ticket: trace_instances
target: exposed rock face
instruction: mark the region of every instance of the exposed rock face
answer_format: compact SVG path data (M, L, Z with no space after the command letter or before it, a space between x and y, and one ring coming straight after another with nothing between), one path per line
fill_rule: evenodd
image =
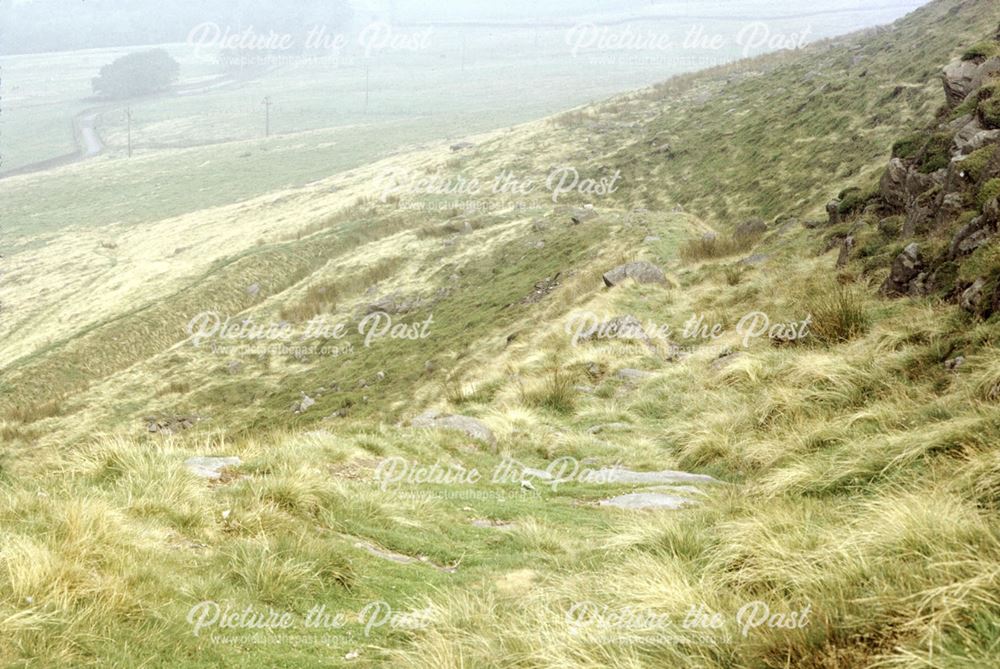
M666 277L663 271L651 263L644 261L640 261L620 266L603 275L606 286L613 287L621 284L627 279L631 279L641 284L661 284L666 283Z
M493 433L485 424L478 420L470 417L459 415L443 415L436 411L428 411L412 420L411 425L418 428L445 429L462 432L472 438L482 442L492 447L496 447L497 441Z
M983 278L979 278L962 293L959 304L963 310L975 315L985 315L984 312L986 292L985 293L986 282Z
M828 223L831 225L838 225L841 220L839 210L840 204L840 200L833 200L826 205L826 209L828 216Z
M953 259L970 254L991 239L997 232L987 224L985 217L979 216L961 228L953 239L949 251L949 256Z
M959 156L964 156L972 153L990 144L1000 140L1000 130L991 130L984 128L979 118L971 118L968 122L963 125L955 135L953 149L953 153Z
M855 240L853 236L848 236L843 241L836 265L838 269L846 266L850 259L850 255L855 247Z
M734 237L741 239L750 239L758 237L764 234L767 230L767 224L759 218L755 218L746 221L737 226L734 232Z
M882 285L880 291L884 296L895 297L920 293L920 278L925 276L925 266L917 244L913 243L906 247L902 253L895 259L889 276Z
M981 87L986 78L994 75L1000 72L1000 58L994 57L981 62L960 60L952 63L945 67L942 76L947 103L952 108L959 106L967 97Z
M892 158L880 182L880 188L883 199L891 206L899 208L905 208L912 205L918 196L932 186L934 182L934 178L906 165L900 158Z

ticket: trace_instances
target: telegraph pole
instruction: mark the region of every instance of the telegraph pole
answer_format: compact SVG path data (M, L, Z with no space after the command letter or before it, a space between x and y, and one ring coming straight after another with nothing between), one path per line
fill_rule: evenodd
M126 110L127 130L127 149L128 157L132 158L133 154L132 133L132 123L133 117L131 107L127 106Z
M265 137L270 137L270 109L272 105L271 97L267 95L264 99L262 103L265 107Z

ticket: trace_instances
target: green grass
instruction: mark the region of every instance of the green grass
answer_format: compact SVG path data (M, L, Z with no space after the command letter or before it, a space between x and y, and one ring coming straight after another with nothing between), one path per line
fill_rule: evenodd
M3 370L0 473L0 664L7 666L141 666L688 667L990 667L1000 635L1000 460L997 456L1000 331L937 299L883 300L875 288L902 242L858 225L858 256L838 274L824 244L834 231L784 223L816 216L835 192L856 216L887 159L892 140L929 121L942 95L933 74L948 57L995 27L991 3L936 2L888 31L754 63L762 75L725 81L731 71L710 72L497 137L468 154L423 156L422 170L490 175L510 165L533 175L568 160L599 174L622 168L623 189L609 198L568 197L557 206L539 192L513 207L464 214L406 206L442 203L434 197L371 201L320 217L314 190L289 194L309 223L241 248L191 276L177 277L171 292L59 337ZM352 332L350 356L240 355L182 344L191 315L209 309L264 322L324 315L354 323L366 304L391 292L430 300L401 318L435 323L426 341L385 340L369 348ZM721 479L685 510L637 512L599 506L600 500L644 487L577 480L556 486L522 481L380 485L378 466L389 457L491 473L508 458L541 469L562 458L647 471L682 469ZM318 604L348 617L343 630L252 636L233 628L194 636L186 616L203 601L304 613ZM587 311L669 325L682 353L622 341L570 344L567 316ZM211 166L189 166L189 183L160 174L168 199L105 210L103 216L151 216L266 185L252 175L228 193L212 193ZM676 637L632 639L618 629L574 631L566 615L579 602L666 616ZM494 449L455 431L412 428L407 421L428 408L476 417L497 437ZM402 611L427 610L429 625L415 629L378 628L366 636L356 614L374 600ZM776 611L811 611L802 628L739 629L737 611L758 600ZM661 263L669 284L604 287L600 274L625 260ZM800 341L738 333L744 315L760 312L779 324L810 318L810 336ZM761 239L704 241L703 230L785 213ZM240 456L218 483L196 478L183 467L187 457ZM198 426L174 436L146 432L146 415L199 415ZM694 314L721 326L717 339L683 340L679 330ZM669 132L676 157L664 165L644 151L650 132ZM974 253L961 270L986 275L998 266L995 242ZM682 621L698 605L721 615L720 630L686 629ZM108 177L93 189L119 184L109 161L85 166L75 178ZM867 56L869 75L842 80L857 54ZM281 138L274 141L319 173L323 155L306 157ZM609 123L586 147L577 140L587 122ZM25 213L32 187L23 182L9 191ZM589 202L598 216L573 225L573 208ZM753 250L767 259L737 269L733 256ZM558 275L560 285L536 300L537 284ZM648 379L619 379L622 368L649 370ZM304 393L317 402L303 414L290 408ZM928 253L948 244L942 235L927 242ZM83 212L64 198L45 205ZM706 218L670 212L677 203Z

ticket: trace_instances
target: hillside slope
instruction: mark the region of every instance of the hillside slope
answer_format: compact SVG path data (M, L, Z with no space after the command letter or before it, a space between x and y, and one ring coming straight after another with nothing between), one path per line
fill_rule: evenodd
M996 663L1000 633L1000 452L997 224L1000 130L993 107L998 8L988 0L939 0L887 28L680 79L538 123L392 159L297 190L145 226L108 228L88 238L109 264L96 270L68 236L12 256L13 331L23 340L0 349L3 356L0 613L0 662L12 666L476 666L986 667ZM303 613L320 604L347 615L349 624L331 631L192 630L192 608L201 602ZM385 480L385 462L460 472L515 471L507 480ZM358 624L373 601L410 613L409 624ZM205 332L214 312L238 333L273 324L291 335L269 338ZM237 457L212 480L197 477L185 464L192 457ZM782 614L787 624L744 624L747 605ZM581 475L617 466L646 476ZM719 615L719 626L692 622L692 611ZM651 499L672 509L615 508ZM971 123L986 133L966 152ZM946 102L939 73L951 67Z

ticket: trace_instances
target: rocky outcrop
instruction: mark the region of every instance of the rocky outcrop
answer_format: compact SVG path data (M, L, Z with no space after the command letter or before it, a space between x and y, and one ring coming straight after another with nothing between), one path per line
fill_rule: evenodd
M880 290L881 294L890 297L897 297L921 293L920 279L925 276L926 267L917 244L912 242L897 257L893 263L890 274L883 284Z
M639 261L620 266L603 275L604 284L608 287L615 287L630 279L642 284L666 284L666 276L660 268L646 261Z
M987 77L1000 73L1000 58L994 57L981 62L973 60L961 60L953 62L943 69L942 77L945 95L949 107L954 108L962 104L968 96L979 89Z
M990 226L984 216L979 216L960 229L953 239L949 249L949 258L954 259L970 254L987 242L996 234L996 230Z
M1000 141L1000 130L984 128L979 118L970 117L968 121L959 129L954 138L953 152L957 157L968 155L992 143Z
M960 307L964 310L975 315L985 315L986 299L986 281L982 278L978 278L967 288L962 293L959 302Z
M428 411L415 418L410 422L413 427L429 429L441 429L458 431L491 447L496 447L497 441L492 431L483 423L475 418L459 415L443 415L436 411Z
M921 173L912 166L907 166L900 158L893 158L890 162L880 181L880 191L883 199L890 206L903 209L912 206L919 195L929 189L934 183L934 177Z
M837 225L841 222L840 211L840 200L833 200L826 205L826 209L828 216L828 223L832 226Z

